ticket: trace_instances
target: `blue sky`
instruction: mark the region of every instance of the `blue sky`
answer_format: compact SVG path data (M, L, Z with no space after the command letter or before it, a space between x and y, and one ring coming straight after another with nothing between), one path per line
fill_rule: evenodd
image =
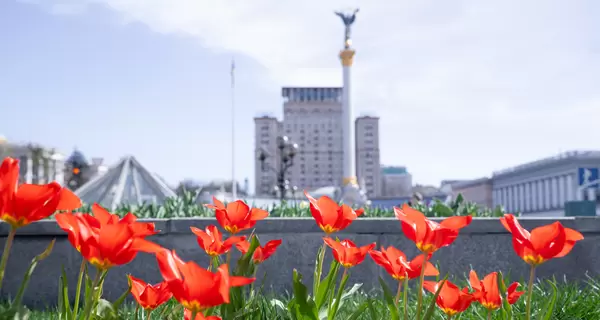
M129 153L173 184L184 178L205 180L230 177L230 65L233 55L236 60L237 179L253 178L253 117L265 113L281 115L280 87L286 85L338 85L342 77L337 55L343 35L342 24L331 12L349 4L361 7L353 33L357 53L353 76L353 99L357 114L380 115L382 163L408 166L417 182L438 184L441 179L481 177L499 169L571 149L600 149L600 134L596 128L600 114L600 22L600 3L593 0L569 1L407 1L384 2L331 0L327 6L315 0L294 3L272 0L241 1L159 0L10 0L0 2L0 133L14 141L34 141L69 153L75 145L89 157L100 156L112 163Z

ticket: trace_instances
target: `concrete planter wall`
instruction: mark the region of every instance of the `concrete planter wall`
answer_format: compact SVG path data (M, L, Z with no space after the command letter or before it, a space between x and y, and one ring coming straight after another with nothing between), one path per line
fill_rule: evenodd
M59 277L63 266L67 274L70 286L74 288L82 257L70 244L65 233L60 230L54 221L41 221L19 230L12 249L1 295L3 299L15 295L27 267L33 257L42 251L52 239L57 238L53 253L45 260L39 264L32 278L24 299L24 303L39 308L56 306ZM442 274L449 273L458 277L466 275L472 266L480 274L496 271L511 272L512 279L527 278L528 268L513 251L511 237L497 219L477 218L464 230L454 244L437 252L432 259L439 265ZM304 276L304 281L310 288L317 249L323 244L323 234L311 218L271 218L257 224L256 231L262 243L274 239L283 239L283 243L276 254L261 266L257 275L261 281L266 273L265 287L280 292L291 291L292 270L297 268ZM579 242L568 256L547 263L539 267L537 275L543 278L553 276L575 280L585 279L586 275L597 276L600 272L600 218L563 218L559 220L567 227L583 232L585 240ZM352 239L359 245L377 242L377 247L393 245L403 251L411 258L417 254L415 246L403 235L398 221L394 219L373 219L361 218L337 236L341 239ZM153 220L161 233L149 238L165 247L175 249L184 260L194 260L203 266L208 265L208 259L197 243L195 237L190 231L190 225L201 228L217 222L213 219L178 219L174 220ZM106 279L104 296L111 300L115 299L126 289L127 283L125 275L130 274L152 283L161 281L156 262L153 256L142 253L129 265L112 269ZM383 270L368 257L363 264L351 270L351 283L364 283L365 290L379 287L378 276L390 279ZM557 219L531 219L521 218L521 223L528 229L550 223ZM4 246L8 230L7 224L0 224L0 246ZM327 261L332 259L328 250Z

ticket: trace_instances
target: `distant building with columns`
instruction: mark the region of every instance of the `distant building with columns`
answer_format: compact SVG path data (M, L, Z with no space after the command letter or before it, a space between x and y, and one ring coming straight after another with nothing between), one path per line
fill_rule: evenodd
M20 183L42 184L54 181L64 184L64 176L65 158L62 154L57 152L52 149L33 144L21 144L13 143L3 140L0 144L0 158L11 157L19 160L20 166L20 170L19 179Z
M491 178L493 205L501 205L509 212L519 212L525 215L546 216L564 216L565 203L570 201L585 200L594 201L600 204L600 178L599 174L600 168L600 151L569 151L555 156L494 172ZM600 209L596 213L600 215Z

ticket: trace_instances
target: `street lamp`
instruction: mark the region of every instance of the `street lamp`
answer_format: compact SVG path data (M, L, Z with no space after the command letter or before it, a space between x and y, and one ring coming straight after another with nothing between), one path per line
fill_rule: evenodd
M297 187L290 187L290 181L285 178L288 173L288 169L293 166L294 162L293 162L298 150L298 145L289 140L288 136L277 137L277 148L279 151L278 155L280 156L279 166L277 167L272 166L265 161L270 156L262 149L259 155L259 160L261 163L261 168L263 172L271 170L276 174L276 184L274 187L274 192L279 194L280 200L284 200L288 192L296 192Z

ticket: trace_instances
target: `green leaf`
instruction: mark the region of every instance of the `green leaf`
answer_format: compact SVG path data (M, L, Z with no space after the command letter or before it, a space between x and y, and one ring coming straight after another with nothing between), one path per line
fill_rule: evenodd
M545 313L540 312L539 320L548 320L552 319L552 316L555 308L557 297L558 289L556 285L553 281L546 281L551 285L552 289L552 294L549 301L546 304L543 310L545 310Z
M118 314L118 310L113 307L113 304L108 301L104 299L99 299L97 304L96 307L95 315L98 319L105 320L115 320L119 319Z
M512 307L508 301L507 292L507 287L505 283L504 276L502 272L498 272L498 281L501 293L502 293L503 301L502 312L503 318L510 319L514 318L513 317L512 312Z
M17 306L21 305L22 298L28 285L30 279L38 263L48 257L52 251L55 243L56 239L53 239L43 252L38 255L33 259L28 268L25 274L22 282L18 292L12 304L13 306Z
M367 301L358 306L358 307L350 316L347 320L357 320L367 309L372 303L371 304L371 300L367 300Z
M432 319L436 305L436 301L440 293L442 288L445 284L447 280L448 276L449 275L446 275L439 285L427 310L422 320L428 320Z
M317 310L321 310L321 308L329 296L334 292L337 276L340 266L339 262L334 259L331 264L328 274L318 286L317 290L315 294L315 301Z
M296 305L296 315L298 320L319 320L318 315L318 311L315 304L313 300L309 298L308 294L308 290L306 286L302 283L302 276L295 268L293 271L293 282L294 302Z
M313 275L313 295L316 295L319 290L319 289L321 282L321 276L322 274L323 262L325 254L325 249L324 245L320 247L319 248L317 252L317 258L315 263L315 267Z
M349 278L349 273L345 272L342 278L334 303L329 312L328 315L327 319L330 320L334 320L339 308L342 297L343 292Z
M394 296L392 292L385 282L381 277L379 277L379 281L383 291L384 299L385 302L389 311L390 311L391 320L399 320L400 316L399 317L399 312L394 300L395 300Z
M60 314L60 319L71 319L73 315L72 316L73 311L70 304L68 293L68 282L66 273L63 265L61 268L61 275L59 279L59 285L58 306L58 310Z
M125 300L127 296L131 293L132 285L131 279L128 277L127 276L128 282L128 288L112 305L115 310L119 310L120 306L121 307Z

